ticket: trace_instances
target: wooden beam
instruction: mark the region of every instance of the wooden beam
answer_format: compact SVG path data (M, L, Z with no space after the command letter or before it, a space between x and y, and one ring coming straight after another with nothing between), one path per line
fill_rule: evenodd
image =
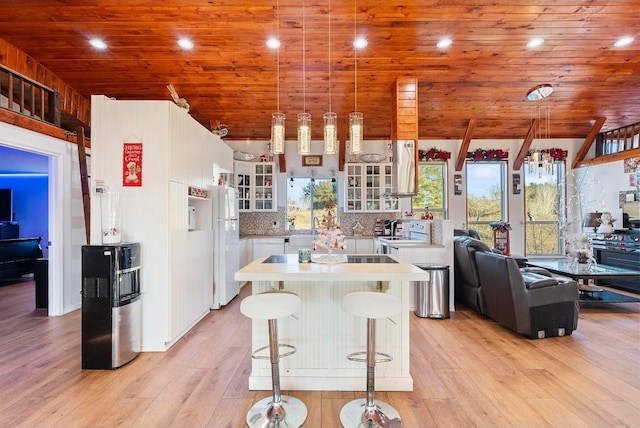
M0 108L0 122L6 123L26 129L35 132L77 144L77 139L75 133L56 127L48 123L25 116L15 112ZM85 138L85 146L90 148L90 140Z
M606 117L598 117L595 122L593 126L582 145L578 151L574 160L572 164L572 169L576 169L584 159L595 139L600 131L606 120Z
M86 244L90 244L90 195L88 178L87 157L85 147L85 136L83 127L78 127L76 132L77 140L79 164L81 187L83 204L86 239Z
M278 157L279 169L280 173L286 173L287 168L286 163L286 158L285 154L279 154Z
M513 168L514 171L520 170L523 162L527 155L528 151L535 136L539 125L539 119L535 118L532 122L518 154L514 161Z
M469 121L457 158L455 168L456 171L461 171L464 164L470 143L476 124L476 119L472 118Z
M592 159L584 160L574 164L573 168L596 165L617 161L626 159L634 157L640 157L640 147L635 149L629 150L612 154L599 156Z

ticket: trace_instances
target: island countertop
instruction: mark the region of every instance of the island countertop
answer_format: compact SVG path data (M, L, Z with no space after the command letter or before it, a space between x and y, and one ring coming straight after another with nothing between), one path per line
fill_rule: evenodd
M392 280L409 281L421 281L428 280L428 273L421 269L393 255L382 255L378 254L364 255L346 255L348 262L342 263L299 263L297 254L286 254L260 257L235 273L235 280L240 281L318 281L316 280L339 282L366 281L388 281ZM314 255L311 259L322 255Z

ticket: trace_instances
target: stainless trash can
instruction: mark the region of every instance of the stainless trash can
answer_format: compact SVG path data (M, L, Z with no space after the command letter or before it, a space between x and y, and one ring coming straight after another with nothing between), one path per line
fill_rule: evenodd
M425 263L415 263L415 266L429 272L429 281L416 281L416 304L415 315L420 317L437 318L449 318L450 314L449 309L449 266Z

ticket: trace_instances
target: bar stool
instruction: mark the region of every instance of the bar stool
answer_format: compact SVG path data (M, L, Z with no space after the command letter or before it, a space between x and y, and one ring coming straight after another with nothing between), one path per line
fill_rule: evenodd
M294 346L286 344L279 344L277 334L277 319L288 316L293 314L300 304L300 299L296 294L283 291L270 291L246 297L241 303L240 308L241 313L252 319L268 320L269 334L269 345L256 349L252 354L253 359L270 359L271 365L272 387L272 396L263 399L255 403L247 414L247 423L249 427L282 427L299 428L307 418L307 409L304 403L297 398L281 395L280 387L279 358L294 354L297 350ZM262 356L257 354L269 348L269 356ZM280 348L285 348L289 350L280 354Z
M367 394L366 399L358 399L351 401L342 407L340 414L341 422L344 428L359 427L372 428L376 427L387 428L393 427L398 428L402 426L402 421L398 412L390 405L381 401L375 401L374 396L375 388L374 384L375 372L375 363L380 362L388 362L393 360L391 355L375 351L375 326L377 318L387 318L401 312L401 301L398 297L380 292L354 292L343 296L341 307L345 312L358 317L367 318L367 351L351 353L346 357L352 361L367 362ZM366 354L366 358L361 357Z

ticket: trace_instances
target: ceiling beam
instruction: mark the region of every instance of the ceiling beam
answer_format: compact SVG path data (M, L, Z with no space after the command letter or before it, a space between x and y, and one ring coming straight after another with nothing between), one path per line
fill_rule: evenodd
M526 157L539 125L539 119L535 118L532 122L518 154L514 161L513 168L514 171L520 170L523 162Z
M576 169L584 159L595 139L600 131L606 120L606 117L598 117L595 122L593 126L582 145L578 151L576 155L572 164L572 169Z
M468 150L472 137L476 124L476 118L470 119L458 154L456 163L455 168L456 171L461 171L465 161Z

